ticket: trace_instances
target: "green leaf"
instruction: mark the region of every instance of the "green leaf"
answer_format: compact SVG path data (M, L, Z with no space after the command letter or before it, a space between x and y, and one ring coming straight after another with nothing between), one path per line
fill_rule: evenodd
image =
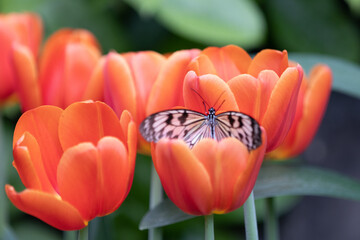
M169 1L151 0L152 1L143 0L131 1L126 1L133 6L141 13L145 15L152 15L156 18L171 30L184 37L207 44L215 45L238 44L245 48L257 47L263 41L266 31L266 27L264 17L262 13L254 1L248 0L226 0L218 1L214 0L210 1L206 0L173 0Z
M306 52L311 52L332 55L356 61L360 60L359 58L360 46L359 41L360 37L358 24L349 17L349 11L341 5L341 1L335 0L293 0L289 1L279 0L274 0L270 1L264 1L265 8L268 18L269 30L273 42L276 48L287 49L290 53L291 51Z
M170 199L166 199L161 202L161 203L151 210L147 212L145 216L142 219L139 226L139 229L142 230L164 226L179 222L196 217L197 216L187 214L180 210Z
M273 162L265 162L261 169L254 189L255 200L269 197L273 197L289 195L301 195L324 196L360 201L360 181L352 179L346 176L334 172L313 167L302 166L298 164L282 162L281 163ZM174 205L168 198L156 207L145 215L142 220L139 227L141 230L169 225L175 223L196 217L185 213Z
M323 63L328 65L332 69L333 75L333 89L340 92L359 98L360 98L360 80L358 76L360 76L360 66L356 64L339 58L323 55L318 54L296 53L289 54L289 59L299 62L306 72L310 72L311 68L316 64Z
M360 201L360 181L352 179L348 177L332 171L289 163L273 163L267 162L261 168L254 190L255 198L264 198L276 196L293 195L302 195L323 196L340 198L344 199Z

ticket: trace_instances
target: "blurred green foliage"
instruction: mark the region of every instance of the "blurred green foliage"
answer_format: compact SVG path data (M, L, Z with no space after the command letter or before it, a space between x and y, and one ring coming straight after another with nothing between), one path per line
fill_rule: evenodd
M94 33L100 43L104 54L113 49L119 52L146 50L153 50L163 53L190 48L204 48L210 45L220 46L232 43L254 52L264 48L286 49L290 52L307 52L331 55L359 63L360 57L359 0L320 0L316 1L308 0L256 0L208 0L128 0L124 1L114 0L0 0L0 13L26 11L35 11L43 18L45 39L55 31L63 27L84 28ZM0 203L8 205L6 209L10 216L2 208L0 214L0 236L3 231L7 239L61 239L63 234L38 220L15 209L5 196L3 187L4 183L11 183L19 192L23 187L18 176L11 164L11 147L12 132L16 119L6 116L2 118L1 148L0 185ZM141 156L137 160L133 186L128 197L116 213L91 221L90 231L96 239L146 239L147 231L138 231L138 225L148 209L149 186L151 159ZM164 239L203 239L203 219L199 217L174 225L163 227ZM238 227L243 215L237 212L215 217L215 231L217 239L239 239L244 230Z

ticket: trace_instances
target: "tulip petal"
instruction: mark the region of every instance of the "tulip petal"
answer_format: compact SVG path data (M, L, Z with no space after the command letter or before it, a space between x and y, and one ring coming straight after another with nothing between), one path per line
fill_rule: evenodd
M267 109L261 122L260 123L266 130L268 138L268 145L267 150L268 152L274 149L282 143L291 126L295 113L299 88L300 88L302 77L302 69L299 65L297 68L292 67L285 70L276 84L274 88L270 97Z
M199 76L207 74L212 74L216 75L217 73L215 67L208 56L203 54L200 54L199 56L195 58L190 62L188 67L189 69L189 70L193 71Z
M287 51L285 50L281 52L282 51L273 50L269 49L265 49L260 52L255 56L250 65L248 71L249 74L257 78L258 74L263 70L272 70L276 72L279 78L288 66L288 58Z
M18 44L13 44L12 63L14 70L15 87L21 103L22 113L30 109L37 107L41 105L41 97L40 88L38 80L36 65L34 57L31 52L28 48L22 45Z
M50 225L61 230L77 230L82 228L86 226L87 222L83 220L77 209L72 206L68 202L61 200L59 196L34 190L27 189L20 193L17 193L12 186L6 185L5 187L6 193L8 197L15 206L22 211L38 218Z
M183 92L185 105L189 109L204 113L208 111L210 107L214 107L215 110L226 111L239 111L236 103L235 98L228 85L221 79L215 75L209 74L198 77L195 72L191 71L185 76Z
M232 205L229 210L230 211L234 210L243 205L248 198L255 185L256 180L263 161L264 157L267 147L267 134L264 128L261 126L262 136L262 145L256 149L251 151L247 160L246 169L238 176L238 180L234 188L234 197L232 203Z
M63 105L59 105L64 108L72 103L76 101L85 100L84 98L85 90L90 80L91 76L96 64L100 57L100 53L97 48L80 43L74 42L76 43L70 43L66 46L65 51L65 58L64 75L62 83L64 91L64 95L60 97L62 97ZM91 99L94 100L99 100L97 99Z
M61 29L52 35L45 44L44 49L40 58L39 71L39 79L42 91L44 104L50 104L60 106L63 108L69 104L67 101L73 100L73 92L70 99L65 100L65 98L72 87L70 82L72 78L72 74L78 75L82 73L89 76L85 78L87 83L89 81L92 71L90 71L95 65L94 58L98 59L100 57L99 46L94 36L90 32L83 30ZM90 57L84 59L83 56L73 56L76 55L83 55L83 53ZM75 46L83 46L81 47L67 47L72 44ZM81 95L80 101L82 98L84 93L82 90ZM87 63L91 65L90 70L87 66ZM68 66L75 63L78 66ZM77 52L81 52L81 54L77 54ZM72 61L71 58L75 58ZM77 69L80 65L81 67Z
M258 120L260 116L260 108L259 103L260 105L259 97L260 99L259 92L260 84L258 80L254 77L248 74L242 74L236 77L235 77L228 82L228 84L235 98L240 112L249 115Z
M161 139L156 146L156 161L155 166L165 191L170 199L181 209L189 214L200 215L206 215L211 213L212 201L213 196L210 178L204 166L198 160L183 141L179 140L175 140Z
M99 60L94 68L94 69L91 76L87 86L85 86L85 89L83 97L84 100L95 100L104 101L104 79L103 68L105 64L106 58L107 57L103 57L99 59Z
M106 58L104 69L104 81L105 101L109 106L113 108L117 115L120 116L123 110L127 110L131 113L134 118L136 118L136 93L134 80L129 67L127 63L123 57L119 54L114 52L110 52Z
M58 171L58 179L60 194L62 198L70 203L78 209L84 219L89 220L97 216L103 216L113 211L119 206L126 196L128 185L130 181L129 162L127 156L127 152L124 146L118 139L111 137L106 137L100 140L97 147L90 143L82 143L67 150L64 154L59 164Z
M163 55L152 51L144 51L135 53L133 52L122 55L126 60L131 70L133 77L134 83L136 88L137 120L136 122L139 123L146 118L145 109L148 101L151 89L158 75L163 64L165 63L166 59Z
M36 140L40 149L41 153L41 157L43 161L44 167L50 182L55 189L57 188L56 177L56 171L58 163L63 152L59 140L58 131L59 119L61 114L63 110L57 107L53 106L40 106L40 107L30 110L24 113L19 119L15 128L13 140L13 149L18 141L23 135L26 132L30 133Z
M25 187L51 193L55 193L54 189L51 184L45 170L39 146L35 139L29 132L25 132L15 145L13 150L14 160L13 165L17 170L22 181Z
M16 85L14 81L13 71L12 69L10 60L12 44L15 43L25 46L29 48L32 55L36 56L38 49L42 39L42 23L41 19L37 14L29 13L12 13L8 14L4 14L0 16L0 44L1 48L0 61L0 98L1 100L5 99L10 96L13 92Z
M120 123L123 130L124 135L124 139L120 139L126 145L128 153L129 168L131 183L129 183L128 192L130 191L135 167L136 152L137 144L137 127L135 123L132 120L131 116L129 112L125 110L122 114L120 119Z
M295 123L295 120L284 142L280 147L282 149L275 149L279 152L274 156L281 159L296 156L303 152L310 143L314 136L324 114L331 90L332 74L330 68L324 65L318 65L312 69L309 77L310 81L305 91L304 98L298 98L302 103L300 107L298 103L297 112L301 111L301 116Z
M212 210L215 213L222 213L227 212L230 207L231 207L235 192L233 191L238 178L247 167L247 160L249 153L245 145L235 138L226 138L218 143L216 140L210 139L204 139L196 144L193 149L193 153L206 169L210 177L211 184L214 192Z
M202 51L201 55L206 55L209 57L215 68L218 76L222 79L227 82L228 81L239 74L246 73L251 62L251 58L245 50L241 48L234 45L229 45L221 48L213 47L208 47Z
M95 146L101 138L105 136L113 136L121 139L125 139L123 135L121 127L118 118L112 109L104 103L100 102L94 102L91 101L87 102L79 102L72 104L64 110L59 123L59 138L64 151L68 148L76 145L82 142L92 142Z
M188 70L188 66L191 60L195 58L199 54L200 50L194 49L192 50L184 50L173 53L167 60L163 65L159 73L158 77L154 83L149 96L149 99L146 110L146 116L156 112L172 108L176 106L184 106L182 91L184 78Z

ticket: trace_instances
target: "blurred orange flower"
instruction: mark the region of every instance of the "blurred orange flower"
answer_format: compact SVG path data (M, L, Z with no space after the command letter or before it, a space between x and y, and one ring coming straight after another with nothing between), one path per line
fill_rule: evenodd
M95 82L104 84L92 89L103 89L104 93L104 101L108 104L119 114L125 109L129 110L136 120L138 127L147 115L146 113L149 108L153 109L165 104L172 106L173 102L180 98L176 95L172 96L168 96L169 88L178 89L182 89L182 82L186 72L186 67L192 58L199 50L185 50L174 53L168 59L162 55L152 51L136 52L121 54L114 52L107 54L97 65L94 75ZM150 144L144 140L139 133L138 140L138 152L146 154L150 154Z
M6 100L15 90L15 81L11 66L11 54L12 44L17 43L26 46L31 54L36 57L42 38L43 27L41 18L36 13L12 13L8 14L0 14L0 67L0 101Z
M90 32L83 30L61 29L52 35L46 42L38 63L29 48L21 44L12 44L12 63L13 65L17 90L23 111L28 110L41 105L54 105L63 108L76 101L91 99L99 100L93 96L98 96L97 89L89 89L96 85L91 78L96 64L100 58L101 55L98 42Z
M13 204L21 210L40 219L52 226L62 230L70 230L81 229L93 218L109 214L117 209L125 199L131 187L134 172L136 152L136 125L131 119L131 115L126 111L122 112L120 121L110 107L101 102L86 101L72 104L64 110L54 106L42 106L28 111L21 116L15 128L13 144L14 164L26 189L18 194L10 184L5 186L7 195Z
M299 93L295 117L291 127L283 143L273 151L268 153L268 157L275 159L285 159L297 156L305 150L313 138L324 114L331 90L332 76L331 69L325 65L316 65L311 71L308 79L304 75Z
M266 147L266 134L263 130L262 135L264 144L255 150L249 152L246 146L236 139L232 138L226 138L218 142L216 140L208 138L201 140L191 149L181 140L176 140L162 139L156 144L152 144L153 161L162 184L167 195L180 209L189 214L198 215L220 214L229 212L242 206L249 196L253 188L260 168L262 163Z
M271 151L281 144L289 130L294 117L298 94L302 78L303 73L302 69L299 65L294 67L289 66L287 51L265 50L258 53L253 59L242 49L236 46L230 45L222 48L210 47L202 51L199 56L190 63L189 69L194 70L187 75L188 86L184 85L184 93L189 92L184 96L185 106L194 105L194 101L197 101L196 107L191 109L200 111L204 111L204 107L202 101L189 89L195 89L205 100L214 95L213 100L219 98L220 103L224 101L224 103L219 110L214 105L216 101L209 101L208 104L218 110L222 111L229 110L239 111L249 115L256 119L265 129L267 133L267 152Z

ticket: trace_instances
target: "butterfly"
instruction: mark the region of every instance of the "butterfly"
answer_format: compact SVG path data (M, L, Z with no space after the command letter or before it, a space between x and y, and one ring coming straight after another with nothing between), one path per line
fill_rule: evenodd
M214 107L210 107L205 114L195 111L187 109L174 109L157 112L147 117L140 125L140 132L146 141L153 142L158 142L161 138L178 139L183 139L191 149L198 141L204 138L212 138L218 141L224 138L231 137L238 139L250 150L254 150L262 144L261 131L260 127L256 120L250 116L240 112L232 111L224 112L217 115ZM206 101L203 98L204 108ZM218 107L220 108L222 104Z

